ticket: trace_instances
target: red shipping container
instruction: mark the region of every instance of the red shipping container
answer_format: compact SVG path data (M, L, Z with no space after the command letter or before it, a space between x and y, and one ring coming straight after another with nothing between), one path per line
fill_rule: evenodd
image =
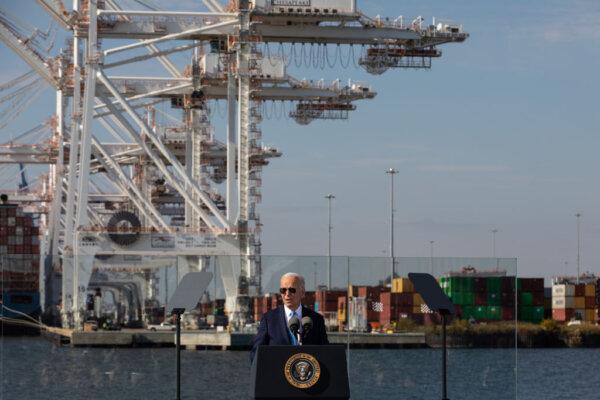
M552 312L552 319L556 321L563 322L569 321L574 315L574 310L572 309L553 309Z
M589 297L585 297L585 308L588 309L594 309L596 306L596 299L595 297L591 297L587 296Z
M515 320L515 311L514 307L502 307L502 320L505 321L511 321Z
M475 305L487 305L487 293L485 292L476 292L475 295Z
M502 277L501 284L501 288L503 293L514 293L515 287L515 277Z
M585 296L585 284L579 284L575 285L575 297L581 297Z
M16 217L16 207L12 208L12 207L7 209L7 216L10 217Z
M533 297L533 306L544 306L545 304L545 296L543 291L537 291L539 292L534 292L532 293Z
M515 302L515 294L511 292L512 293L502 293L501 296L501 305L507 307L514 306Z
M8 237L9 236L17 234L16 233L16 227L14 226L7 226L6 228Z
M7 245L8 243L8 237L6 236L0 236L0 245Z
M485 293L487 289L487 287L486 278L478 277L479 278L474 278L474 291L480 293Z

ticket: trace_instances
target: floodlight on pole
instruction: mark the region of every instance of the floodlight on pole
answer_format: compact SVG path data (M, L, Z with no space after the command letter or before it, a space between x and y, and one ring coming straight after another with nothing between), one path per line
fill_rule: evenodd
M395 275L394 248L394 175L399 172L393 168L390 168L385 172L390 175L390 237L390 249L391 267L390 284L391 286Z
M580 274L580 255L581 251L580 240L580 223L581 213L580 213L575 214L575 215L577 219L577 270L576 283L579 284Z
M491 230L492 236L492 252L493 258L496 258L496 233L498 233L498 229L493 229Z
M331 210L332 200L336 198L332 193L324 197L328 200L328 245L327 278L327 288L331 290L331 258L332 236L332 229Z
M430 242L429 240L430 248L430 274L434 275L433 274L433 265L434 249L434 245L435 241L431 240Z

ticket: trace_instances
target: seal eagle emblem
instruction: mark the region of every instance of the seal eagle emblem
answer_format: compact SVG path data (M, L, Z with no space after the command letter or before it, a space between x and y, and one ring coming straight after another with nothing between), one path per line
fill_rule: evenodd
M303 353L298 353L291 356L287 361L284 368L285 377L289 384L300 389L308 389L315 385L319 380L321 372L320 365L315 357L309 354Z

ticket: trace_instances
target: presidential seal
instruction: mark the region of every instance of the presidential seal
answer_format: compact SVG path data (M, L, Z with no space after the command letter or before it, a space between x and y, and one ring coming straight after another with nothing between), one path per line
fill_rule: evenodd
M304 353L299 353L290 357L287 361L284 368L285 377L290 384L296 388L305 389L311 388L313 386L318 382L321 372L320 366L316 358L311 355Z

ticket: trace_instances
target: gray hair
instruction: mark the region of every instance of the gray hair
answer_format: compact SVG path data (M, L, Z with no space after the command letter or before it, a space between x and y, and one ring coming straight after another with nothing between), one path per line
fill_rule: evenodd
M304 290L305 288L305 280L303 276L297 273L293 272L287 272L289 273L285 273L281 278L281 279L288 278L294 278L298 280L301 288Z

